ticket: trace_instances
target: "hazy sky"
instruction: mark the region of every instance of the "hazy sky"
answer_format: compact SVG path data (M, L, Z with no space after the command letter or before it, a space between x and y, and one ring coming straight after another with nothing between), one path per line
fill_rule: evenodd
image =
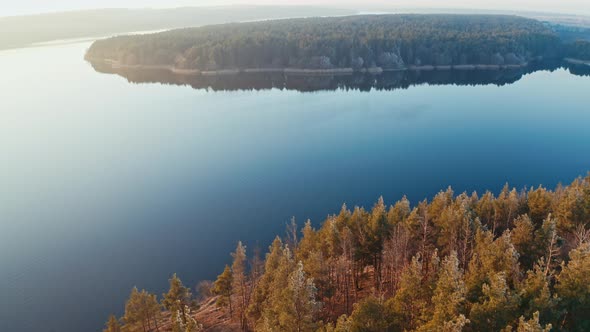
M590 15L590 0L461 0L2 0L3 4L0 7L0 16L6 16L68 10L102 8L118 8L125 7L132 8L155 7L160 8L164 7L221 5L236 4L283 4L287 5L302 4L315 4L332 5L362 9L371 5L388 6L436 8L455 8L478 9L543 11Z

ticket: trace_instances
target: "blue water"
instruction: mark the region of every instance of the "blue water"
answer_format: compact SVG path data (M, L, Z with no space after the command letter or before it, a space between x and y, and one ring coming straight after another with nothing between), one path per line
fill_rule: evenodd
M528 74L513 84L465 86L424 84L394 91L320 91L304 93L293 90L276 90L215 92L183 86L155 84L133 84L119 76L98 73L81 59L89 44L72 44L0 52L0 273L0 331L70 332L99 331L110 312L121 315L130 289L134 286L162 294L170 274L176 271L186 284L193 286L200 280L214 278L222 269L237 241L244 240L250 248L267 246L275 234L283 234L285 224L293 215L301 222L310 217L317 226L328 214L337 212L342 204L371 206L381 194L390 204L405 194L414 202L433 195L450 185L458 192L489 189L497 192L507 182L516 187L564 184L590 170L590 79L561 70Z

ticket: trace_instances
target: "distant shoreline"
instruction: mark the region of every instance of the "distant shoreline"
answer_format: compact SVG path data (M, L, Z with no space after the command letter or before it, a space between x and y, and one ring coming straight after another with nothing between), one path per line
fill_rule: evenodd
M520 69L529 66L528 62L520 65L495 65L477 64L437 66L433 65L411 66L394 69L385 69L381 67L364 68L357 70L349 68L316 69L294 68L254 68L232 69L208 70L206 71L194 69L181 69L168 65L126 65L122 64L118 61L110 59L104 59L86 58L87 61L97 63L97 62L109 65L113 69L152 70L167 70L174 74L185 76L201 76L205 77L222 76L233 76L241 74L252 74L263 73L305 76L344 75L352 75L357 73L380 74L387 72L424 71L442 71L457 70L462 71Z
M571 64L584 65L590 66L590 60L584 60L572 58L565 58L564 60L569 63Z

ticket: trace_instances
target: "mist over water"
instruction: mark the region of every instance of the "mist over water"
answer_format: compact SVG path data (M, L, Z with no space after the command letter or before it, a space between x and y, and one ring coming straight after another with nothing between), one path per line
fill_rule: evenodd
M576 76L563 69L522 74L501 84L488 80L482 85L428 84L428 80L394 89L345 89L336 83L310 93L272 87L256 90L191 88L191 84L129 83L125 77L97 72L82 59L89 43L0 51L0 158L0 331L98 331L110 312L120 314L133 285L160 294L165 290L169 276L176 271L186 284L193 286L201 279L211 279L220 273L237 241L242 239L251 251L257 244L265 248L276 234L283 234L285 223L294 215L300 223L310 217L316 226L329 214L338 212L342 204L371 206L381 194L389 205L406 194L413 204L451 185L458 192L490 189L496 192L507 182L518 188L543 184L551 188L560 182L567 183L590 169L590 134L589 130L590 77Z

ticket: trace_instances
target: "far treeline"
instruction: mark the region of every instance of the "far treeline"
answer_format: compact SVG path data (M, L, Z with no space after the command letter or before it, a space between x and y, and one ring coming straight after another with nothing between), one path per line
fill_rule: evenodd
M215 301L228 318L216 331L294 331L345 332L418 331L423 332L496 331L509 332L590 331L590 176L552 190L541 187L519 191L506 185L498 195L491 193L455 194L451 188L440 192L430 201L425 200L413 206L405 197L388 207L382 198L370 209L343 206L340 212L327 218L318 230L308 221L299 232L294 221L289 225L284 239L276 238L262 260L255 252L249 260L245 245L238 243L231 266L227 266L210 288L200 285L202 296L213 295L200 303ZM162 312L155 295L133 289L122 320L111 317L105 331L198 331L207 327L204 320L197 322L198 304L193 303L190 292L175 275L161 303L172 315Z
M0 50L30 46L32 44L72 38L91 38L131 32L179 28L190 26L194 27L206 25L267 19L276 19L294 17L349 15L355 13L349 10L308 6L236 6L227 6L207 7L203 6L165 9L101 9L50 13L34 15L20 16L0 17Z
M574 46L564 43L550 25L531 19L514 16L492 15L359 15L355 16L294 19L218 25L174 30L155 34L134 36L121 36L97 41L88 49L87 58L91 61L111 60L123 65L170 66L178 69L213 70L259 68L284 68L317 69L351 68L357 70L379 67L386 69L402 69L414 66L491 65L500 66L521 66L536 60L568 57L589 59L590 42L579 42Z

